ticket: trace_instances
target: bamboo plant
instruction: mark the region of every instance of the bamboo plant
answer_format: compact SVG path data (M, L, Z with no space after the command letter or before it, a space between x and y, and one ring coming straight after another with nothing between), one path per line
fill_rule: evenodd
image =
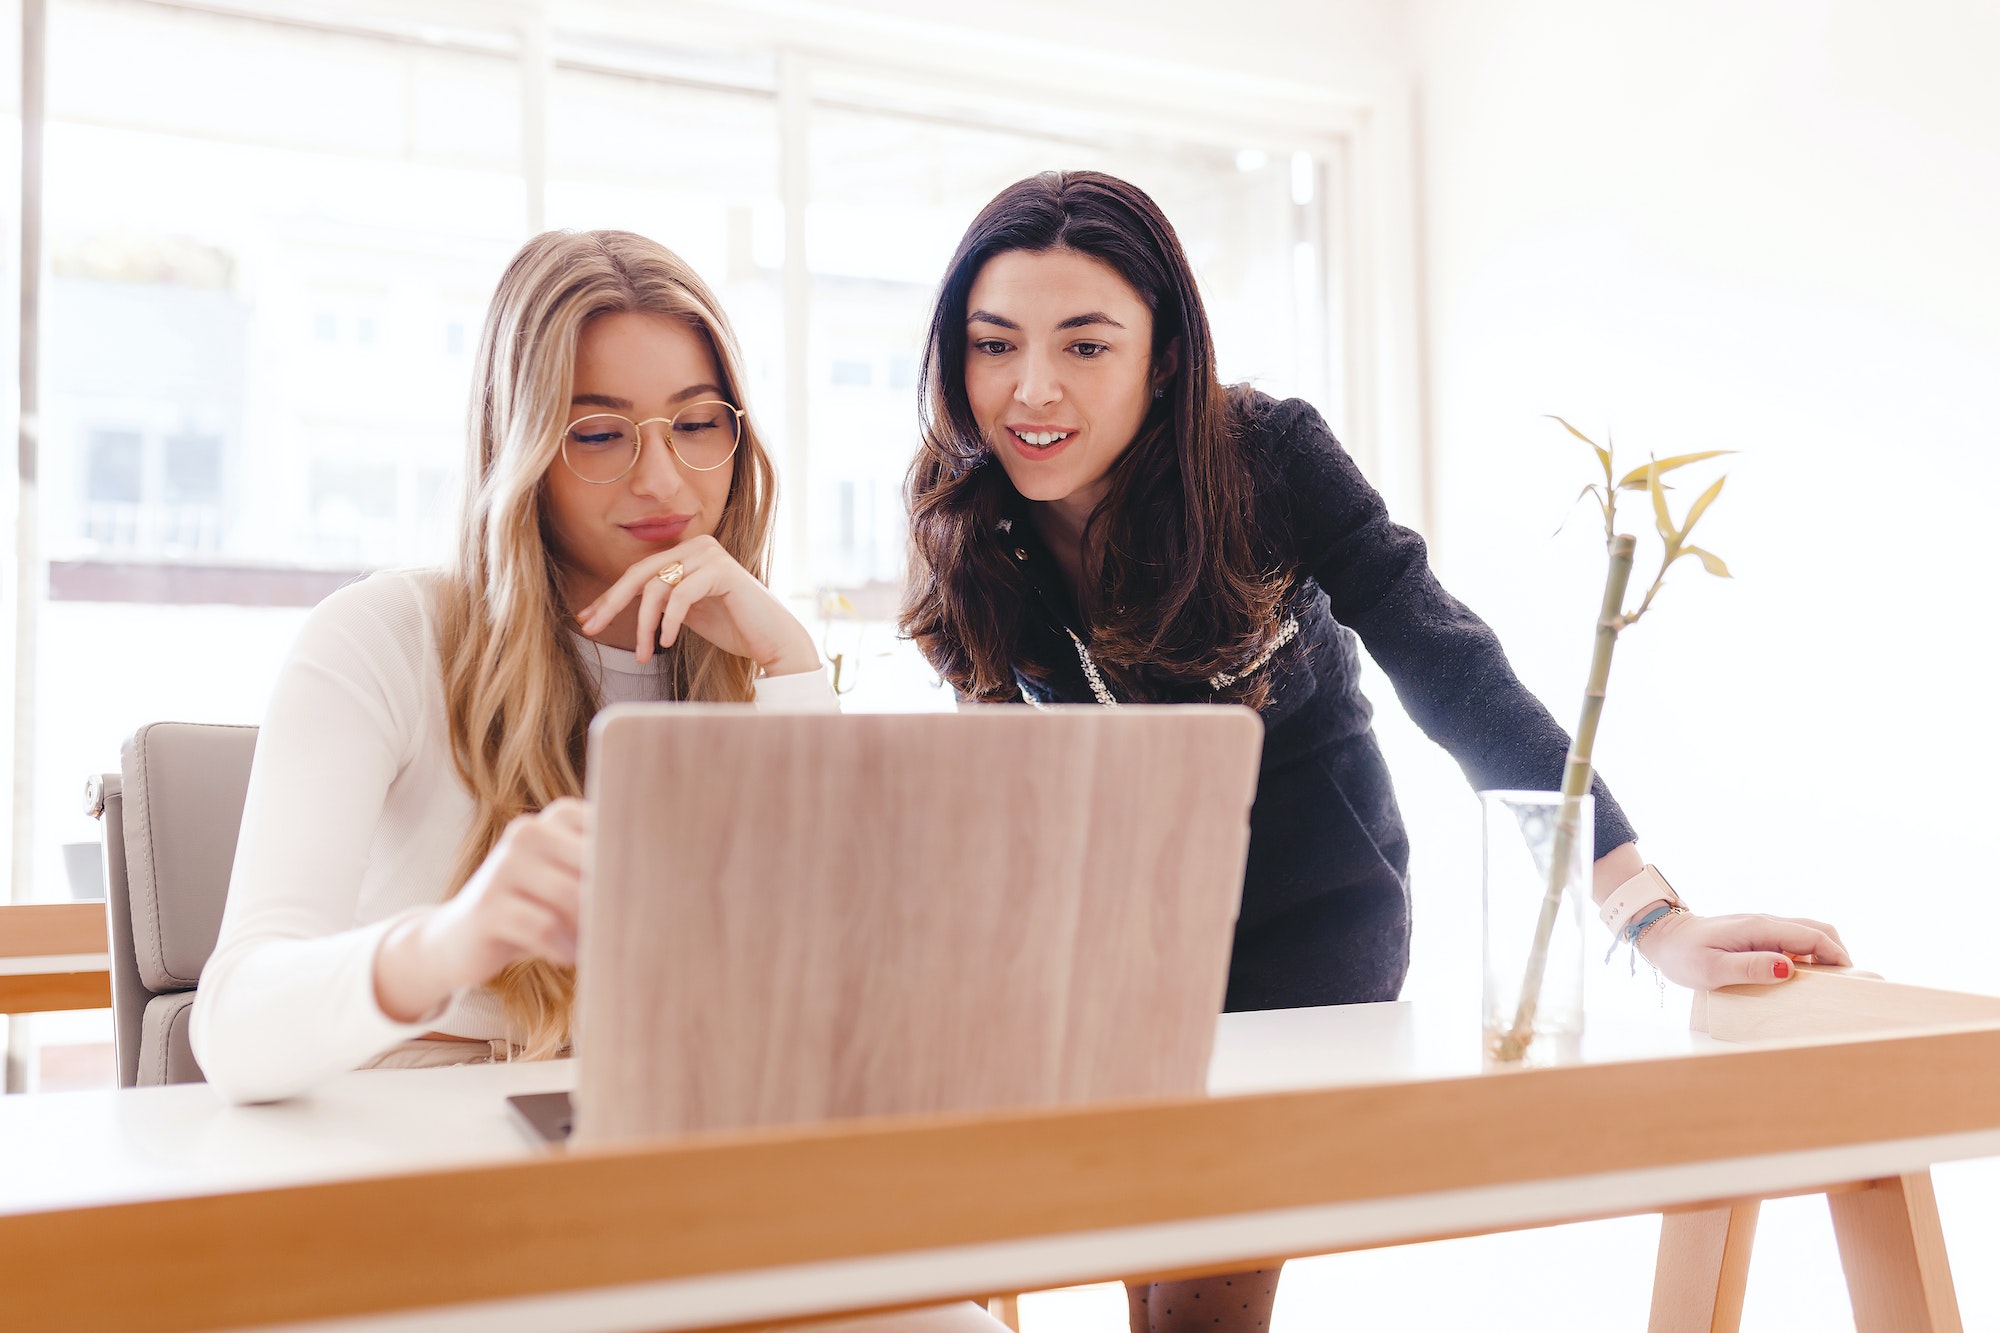
M1554 932L1559 916L1567 866L1575 850L1580 825L1582 800L1592 784L1594 747L1617 637L1650 610L1669 570L1681 560L1693 556L1711 576L1731 577L1721 557L1688 541L1698 521L1721 493L1726 477L1718 478L1696 498L1678 525L1671 516L1664 477L1677 470L1733 451L1704 451L1654 460L1619 477L1609 443L1600 446L1561 417L1553 419L1593 450L1603 473L1603 482L1587 485L1577 498L1594 497L1601 509L1609 558L1606 581L1595 631L1592 658L1578 725L1567 757L1545 893L1512 1027L1491 1037L1491 1054L1506 1063L1523 1059L1533 1038L1533 1026ZM1619 494L1644 491L1650 498L1655 524L1663 545L1661 564L1638 607L1625 610L1637 539L1616 529Z

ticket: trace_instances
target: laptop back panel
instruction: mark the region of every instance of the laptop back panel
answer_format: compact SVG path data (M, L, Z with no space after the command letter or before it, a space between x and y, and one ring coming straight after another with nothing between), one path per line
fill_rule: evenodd
M577 1139L588 1141L886 1114L960 1110L1201 1091L1223 993L1261 743L1261 724L1249 710L1225 707L973 709L954 715L780 715L727 706L666 705L608 709L593 730L589 785L597 810L579 966Z

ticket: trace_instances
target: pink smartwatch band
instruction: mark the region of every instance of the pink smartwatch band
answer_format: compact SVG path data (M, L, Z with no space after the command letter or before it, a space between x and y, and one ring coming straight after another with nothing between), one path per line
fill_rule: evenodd
M1682 900L1665 878L1654 866L1648 864L1637 874L1618 886L1600 905L1600 921L1615 935L1623 930L1633 917L1651 904L1663 901L1674 906L1683 906Z

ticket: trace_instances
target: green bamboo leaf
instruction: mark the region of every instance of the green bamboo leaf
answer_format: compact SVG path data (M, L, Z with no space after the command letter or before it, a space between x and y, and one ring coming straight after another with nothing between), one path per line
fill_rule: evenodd
M1700 547L1688 546L1683 553L1696 556L1701 562L1708 573L1716 577L1729 578L1733 577L1722 558Z
M1692 531L1697 520L1720 494L1726 481L1726 476L1718 479L1700 495L1690 508L1681 529L1683 538Z
M1603 496L1598 485L1592 484L1584 487L1572 504L1572 514L1576 504L1580 503L1585 496L1592 496L1596 498L1599 507L1608 521L1610 516L1605 504ZM1559 535L1567 525L1569 514L1566 514L1564 519L1552 535Z
M1636 482L1643 482L1651 468L1656 466L1658 471L1662 475L1688 465L1714 458L1734 454L1734 450L1716 450L1670 457L1634 470L1619 482L1621 488L1631 486Z
M1597 444L1560 416L1548 413L1549 418L1555 420L1574 436L1591 447L1595 452L1605 472L1607 483L1611 480L1612 472L1612 455L1607 449Z
M1659 470L1657 462L1649 464L1646 479L1656 518L1656 524L1662 540L1672 548L1676 543L1677 534L1674 528L1659 479Z

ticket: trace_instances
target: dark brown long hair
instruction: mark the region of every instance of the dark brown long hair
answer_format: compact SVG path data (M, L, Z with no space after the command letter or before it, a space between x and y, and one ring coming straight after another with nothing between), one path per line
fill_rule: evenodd
M1030 661L1020 640L1023 604L1032 594L997 526L1015 492L971 411L965 384L968 294L985 263L1002 252L1067 250L1098 259L1117 271L1152 308L1154 365L1178 342L1178 366L1111 473L1106 496L1086 524L1084 538L1098 575L1078 592L1079 609L1089 626L1091 655L1121 696L1142 702L1214 697L1260 707L1269 694L1269 672L1254 672L1212 693L1209 678L1239 673L1266 648L1289 582L1259 541L1260 487L1238 439L1249 391L1226 389L1217 378L1209 323L1182 247L1159 207L1139 187L1096 171L1045 172L1005 188L977 215L952 258L933 308L920 384L922 442L906 481L912 548L900 625L946 681L969 699L992 701L1018 698L1014 667L1033 677L1054 664Z

